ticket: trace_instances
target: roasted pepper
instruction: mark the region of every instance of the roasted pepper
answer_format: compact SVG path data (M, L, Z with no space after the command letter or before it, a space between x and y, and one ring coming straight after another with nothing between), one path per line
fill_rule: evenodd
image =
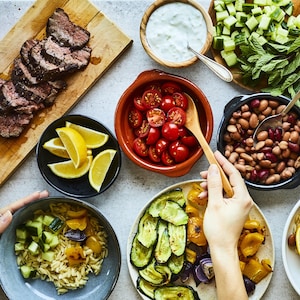
M244 229L248 229L248 230L260 232L261 229L259 221L251 219L250 219L246 221L244 225Z
M263 242L265 238L264 235L261 234L257 232L253 232L255 233L249 233L241 240L240 249L244 257L251 257L256 254L256 253Z
M188 221L187 228L187 237L189 241L199 246L205 246L207 243L206 238L204 234L203 227L203 218L199 217L190 217Z
M242 273L246 276L251 280L256 283L260 282L260 281L270 273L270 268L267 269L263 264L258 261L254 259L250 259L248 263L246 264L244 269Z
M78 229L82 231L86 229L87 225L87 217L83 217L81 218L75 218L67 220L66 223L70 228L74 230Z
M77 218L81 218L87 215L87 211L86 209L82 209L77 211L68 210L67 213L68 216L73 219Z
M85 243L87 247L88 247L96 254L100 254L102 250L102 245L99 240L98 237L93 235L93 236L88 237Z
M199 217L199 210L197 208L192 205L188 205L190 204L186 205L185 210L187 214L191 217Z
M70 247L65 250L65 254L66 254L68 261L71 266L79 264L85 261L85 256L83 250L81 246L76 246L74 247Z
M200 200L199 195L204 189L198 183L194 183L192 186L192 189L188 192L187 199L189 201L196 204L203 206L207 204L207 197L203 199L201 199Z

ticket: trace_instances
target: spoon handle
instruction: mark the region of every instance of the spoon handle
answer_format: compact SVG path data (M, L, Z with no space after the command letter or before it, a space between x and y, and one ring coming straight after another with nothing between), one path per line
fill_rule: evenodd
M188 45L188 49L194 53L199 59L200 60L211 70L219 77L223 80L227 82L231 82L233 79L232 73L225 67L217 62L211 59L210 58L199 53L193 49Z
M287 114L297 101L300 97L300 91L299 89L298 93L296 93L292 100L289 103L286 107L281 113L281 115L283 115Z
M207 159L210 164L215 164L218 166L222 180L223 188L228 197L230 198L234 195L232 187L225 173L219 164L214 155L211 149L203 135L204 134L202 134L198 132L193 132L196 137L198 140L205 154Z

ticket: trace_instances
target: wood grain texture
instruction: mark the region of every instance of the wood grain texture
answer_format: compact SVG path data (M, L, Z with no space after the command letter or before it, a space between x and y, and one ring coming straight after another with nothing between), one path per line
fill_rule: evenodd
M67 113L89 90L104 73L120 56L132 43L132 40L127 36L110 20L92 4L87 0L37 0L11 30L7 34L0 43L0 77L7 80L10 76L11 65L13 61L19 54L20 49L25 40L33 38L42 39L45 35L45 29L47 21L57 7L63 8L70 18L72 22L86 28L91 34L89 45L92 49L91 61L85 70L73 74L66 79L68 87L58 95L53 106L42 110L34 117L29 125L23 132L20 137L8 139L0 138L0 163L1 167L0 178L0 186L8 179L34 148L40 136L50 123Z

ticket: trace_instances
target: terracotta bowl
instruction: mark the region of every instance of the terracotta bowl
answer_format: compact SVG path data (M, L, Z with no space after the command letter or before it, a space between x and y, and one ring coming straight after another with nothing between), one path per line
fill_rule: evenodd
M158 51L152 47L153 43L149 42L149 38L147 38L147 26L152 14L165 5L177 3L182 3L186 5L190 5L201 13L203 17L206 28L206 36L203 35L203 42L202 47L198 48L193 45L193 41L188 39L194 38L195 34L191 33L189 35L190 30L186 33L179 30L176 33L176 40L180 40L180 43L183 45L189 41L190 46L194 48L202 54L205 54L209 49L211 45L213 38L213 26L212 21L208 13L198 2L191 0L157 0L148 7L144 14L140 24L140 39L143 46L147 54L154 60L160 64L167 67L177 68L190 66L197 61L197 57L192 53L181 61L171 59L167 59L164 57L162 57ZM161 26L157 27L158 32L161 27L165 27L170 24L165 24L165 21L160 21ZM192 26L193 25L187 24L179 24L178 27ZM188 49L182 48L183 54L187 55ZM170 31L173 32L175 28L171 28ZM172 41L172 38L168 37L168 39ZM177 14L181 13L179 9ZM173 44L169 46L174 48ZM176 10L173 7L172 11ZM202 24L197 27L197 28L202 26ZM161 35L161 32L157 33Z
M151 171L163 174L170 177L174 177L181 176L187 173L203 154L202 148L199 145L186 161L174 165L168 166L158 163L156 164L152 162L147 158L142 158L133 152L133 143L135 136L133 131L128 122L128 114L133 104L133 100L145 87L152 83L159 82L161 83L169 81L179 84L183 89L183 91L190 95L195 102L198 110L201 128L207 141L210 142L213 131L213 114L209 103L206 97L200 89L193 83L187 79L179 76L170 74L159 70L149 70L141 73L135 80L125 91L120 98L115 111L115 130L117 138L121 148L128 158L136 164L141 167Z

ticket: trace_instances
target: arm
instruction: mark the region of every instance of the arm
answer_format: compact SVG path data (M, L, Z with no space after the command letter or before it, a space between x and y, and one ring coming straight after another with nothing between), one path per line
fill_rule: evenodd
M244 182L240 174L233 165L228 162L218 151L215 155L222 168L229 177L230 182L233 188L234 194L233 198L224 198L222 190L222 183L219 171L216 165L211 165L207 172L201 173L202 177L207 179L207 192L204 192L202 196L206 196L208 192L208 203L204 218L204 232L208 241L214 268L218 298L219 300L226 299L236 300L248 299L243 280L242 274L240 268L237 247L238 241L245 221L252 206L253 201L249 194Z
M22 207L31 202L37 200L41 198L48 197L49 194L48 191L44 191L40 192L35 192L10 204L7 206L0 209L0 233L3 233L4 231L8 226L11 222L13 213Z

